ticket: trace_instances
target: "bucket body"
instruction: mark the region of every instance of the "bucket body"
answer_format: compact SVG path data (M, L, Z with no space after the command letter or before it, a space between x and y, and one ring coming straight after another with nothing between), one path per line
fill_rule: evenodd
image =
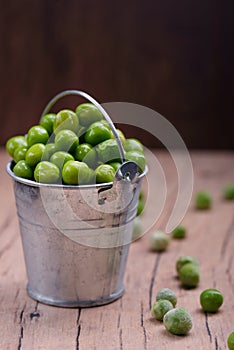
M71 186L38 184L34 182L16 177L12 171L10 162L6 168L14 181L14 190L23 248L27 273L28 282L27 289L30 296L38 301L48 304L67 307L83 307L106 304L120 297L124 291L123 279L132 235L133 221L136 215L141 182L144 174L139 175L134 183L124 180L111 184L105 184L85 186Z

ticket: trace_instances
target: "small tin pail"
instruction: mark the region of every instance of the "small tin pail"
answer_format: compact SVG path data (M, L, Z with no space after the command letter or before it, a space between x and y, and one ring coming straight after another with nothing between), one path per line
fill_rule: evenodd
M105 110L91 97L82 91L70 90L58 94L47 106L42 115L46 114L54 103L61 97L72 94L83 96L96 105L110 125L117 141L122 159L122 164L116 173L113 183L98 184L75 186L56 184L51 185L38 183L15 176L12 170L13 163L7 164L7 171L14 181L14 190L26 267L28 282L27 289L30 296L39 301L47 304L68 307L85 307L105 304L115 300L123 294L124 290L123 280L133 228L133 221L136 215L141 182L147 170L139 175L137 171L137 165L133 162L125 162L123 149L117 133L113 124Z

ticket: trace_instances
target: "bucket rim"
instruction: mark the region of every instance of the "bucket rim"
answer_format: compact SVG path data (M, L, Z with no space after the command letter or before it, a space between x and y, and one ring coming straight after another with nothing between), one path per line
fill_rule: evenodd
M77 185L54 184L50 184L37 182L33 180L26 179L15 175L12 169L14 163L13 159L7 163L6 168L7 173L17 182L33 187L40 187L53 188L74 189L84 189L97 188L101 188L105 187L110 188L113 186L113 182L103 183L97 184ZM144 171L137 177L137 178L136 182L140 181L148 172L148 168L146 164Z

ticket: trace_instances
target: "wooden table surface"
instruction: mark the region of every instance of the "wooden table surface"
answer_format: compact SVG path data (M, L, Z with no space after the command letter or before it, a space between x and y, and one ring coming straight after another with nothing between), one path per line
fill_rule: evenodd
M205 189L211 193L213 200L212 209L205 211L194 210L194 197L182 222L187 227L188 233L187 238L183 240L171 239L168 250L160 254L149 251L149 237L154 229L164 228L175 199L177 178L175 169L167 152L155 150L154 152L163 169L167 182L168 193L165 207L160 217L142 238L131 244L125 277L125 293L122 298L105 306L82 309L78 308L68 309L49 306L37 302L28 297L26 290L26 275L11 180L5 172L5 166L9 158L3 149L0 152L0 306L0 350L35 350L106 349L134 350L205 349L227 349L226 341L230 332L234 330L234 224L234 201L226 201L221 198L224 185L234 181L234 152L191 152L194 171L194 187L193 194L200 189ZM175 336L168 333L162 323L152 318L150 308L155 298L157 291L164 287L172 288L177 295L179 306L187 308L193 317L194 325L188 336ZM201 280L198 288L187 290L182 288L176 276L175 267L176 259L181 255L193 255L199 259L201 272ZM216 288L223 292L225 302L217 314L206 314L202 312L199 303L199 295L205 288ZM151 224L155 209L153 200L147 202L146 209L141 218L145 228ZM157 197L157 189L153 184L155 174L149 171L150 192L154 191Z

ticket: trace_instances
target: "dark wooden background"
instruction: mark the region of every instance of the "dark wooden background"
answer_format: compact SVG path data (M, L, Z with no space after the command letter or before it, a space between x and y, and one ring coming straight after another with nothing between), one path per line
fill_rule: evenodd
M233 35L233 16L234 4L232 0L217 1L203 0L124 1L52 0L10 0L6 1L0 0L0 115L1 121L0 144L4 144L8 137L25 132L31 125L36 124L45 105L56 93L69 88L77 88L89 92L101 102L122 101L137 103L154 109L174 124L190 148L233 148L234 125L233 120L233 83L234 79L233 66L234 58ZM137 130L137 135L148 145L158 145L157 140L144 134L141 130ZM136 132L129 128L125 130L130 137ZM72 100L67 102L71 107L76 102Z

